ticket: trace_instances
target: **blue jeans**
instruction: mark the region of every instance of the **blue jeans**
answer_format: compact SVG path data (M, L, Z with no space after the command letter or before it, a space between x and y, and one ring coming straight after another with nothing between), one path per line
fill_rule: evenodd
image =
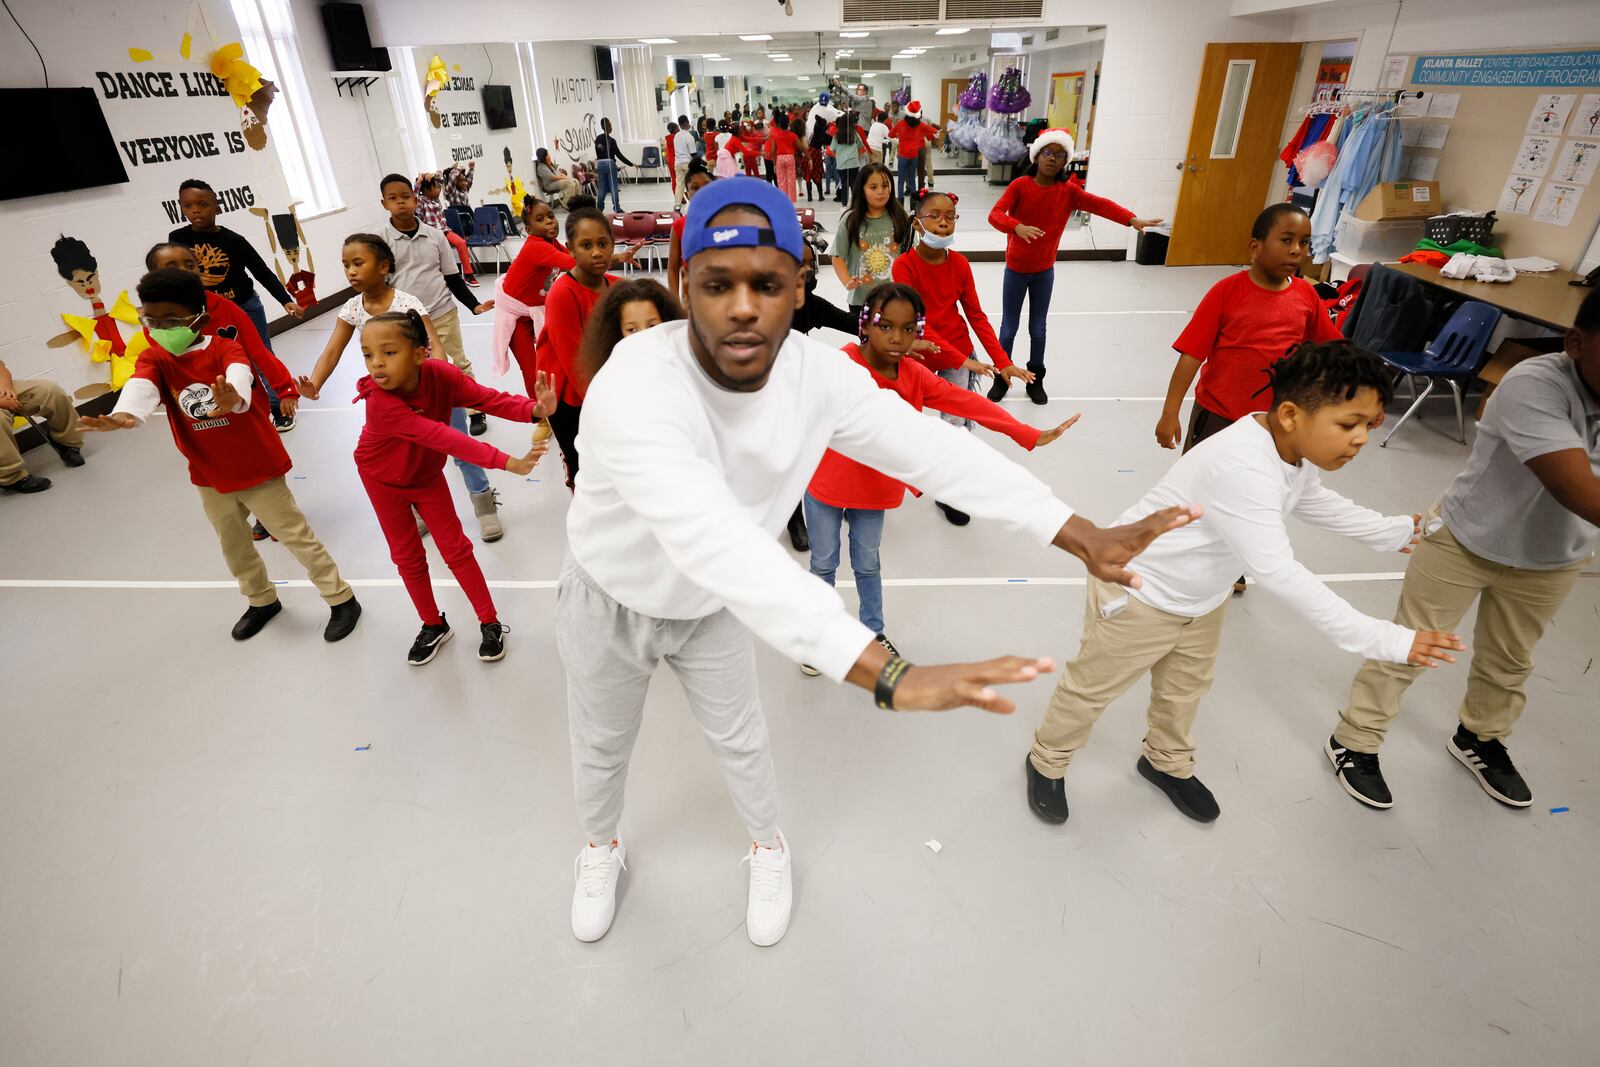
M829 185L838 186L840 179L836 158L834 155L824 153L824 186L825 192Z
M469 492L475 494L488 491L490 487L488 478L483 468L456 458L455 463L462 475L464 483ZM468 418L465 408L452 408L450 423L452 428L463 434L468 434L469 430Z
M248 298L237 303L255 326L264 346L270 351L272 347L264 305L256 292L252 291ZM278 413L278 398L270 383L259 368L254 368L257 379L261 384L267 396L274 415Z
M914 157L910 158L898 157L899 196L905 199L909 204L917 189L917 171L918 159Z
M978 392L978 373L962 368L953 368L937 371L938 376L958 388L970 392ZM974 422L970 419L940 411L939 415L942 420L956 426L971 430Z
M1030 356L1026 368L1037 375L1044 371L1047 319L1055 276L1053 266L1037 273L1017 273L1006 267L1003 276L1002 320L999 335L1000 342L1008 356L1014 359L1013 345L1019 329L1022 305L1025 295L1029 303L1028 328L1030 340Z
M608 190L612 198L613 208L617 213L621 213L618 172L615 160L607 158L596 160L598 176L598 206L603 210Z
M803 500L807 529L811 541L810 572L832 586L840 560L842 523L848 522L851 565L854 573L859 601L859 618L875 635L884 632L880 554L885 512L880 510L842 509L823 503L807 493Z

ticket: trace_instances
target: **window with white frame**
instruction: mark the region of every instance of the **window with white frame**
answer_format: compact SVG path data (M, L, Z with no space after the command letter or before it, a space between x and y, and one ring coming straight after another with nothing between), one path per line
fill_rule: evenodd
M271 114L269 143L276 149L290 197L300 203L299 215L303 219L343 208L343 204L318 123L300 56L301 48L288 0L229 0L239 26L245 58L278 87L278 98Z

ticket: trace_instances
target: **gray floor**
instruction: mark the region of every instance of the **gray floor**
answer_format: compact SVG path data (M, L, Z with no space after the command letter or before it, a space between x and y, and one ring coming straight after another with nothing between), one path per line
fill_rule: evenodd
M1583 579L1539 650L1527 719L1512 746L1537 795L1530 812L1498 808L1444 752L1465 671L1441 670L1416 687L1384 753L1397 808L1367 812L1338 791L1320 750L1356 665L1263 592L1235 604L1199 729L1200 769L1225 811L1211 827L1189 824L1133 772L1141 730L1139 691L1112 707L1069 778L1073 820L1045 828L1024 809L1020 763L1052 683L1017 690L1018 714L890 715L762 650L761 670L796 870L795 921L781 946L758 951L743 935L743 834L673 680L658 678L630 782L629 862L617 925L602 943L579 945L567 930L573 856L581 843L571 799L561 673L549 624L567 497L552 463L526 481L498 472L508 537L477 551L513 632L508 660L484 666L461 640L421 671L401 662L417 625L349 461L361 414L347 399L360 362L354 354L290 437L297 497L368 607L358 632L340 646L319 640L325 611L281 546L263 546L288 608L260 637L241 647L225 634L241 607L164 427L90 439L88 467L69 472L41 451L29 457L58 487L37 498L0 497L0 606L8 670L0 716L0 1060L7 1064L714 1064L1009 1063L1036 1056L1068 1064L1594 1063L1600 947L1590 903L1600 861L1594 752L1600 581ZM1011 409L1038 425L1085 413L1067 438L1032 455L997 442L1094 519L1110 520L1172 463L1152 433L1182 316L1222 271L1071 262L1060 267L1051 340L1052 405ZM928 662L1011 652L1070 656L1080 630L1082 568L994 527L951 528L920 500L890 516L884 550L888 628L907 655ZM1374 447L1328 482L1369 505L1400 512L1426 507L1464 461L1441 405L1384 451ZM1390 613L1403 563L1296 526L1300 556L1364 611ZM303 372L326 338L327 318L279 338L280 355ZM962 232L981 236L985 189L973 178L965 181ZM977 266L986 307L998 318L1000 266ZM486 351L490 326L468 323L469 348ZM469 622L464 597L444 588L445 610ZM522 432L499 423L492 439L511 446Z

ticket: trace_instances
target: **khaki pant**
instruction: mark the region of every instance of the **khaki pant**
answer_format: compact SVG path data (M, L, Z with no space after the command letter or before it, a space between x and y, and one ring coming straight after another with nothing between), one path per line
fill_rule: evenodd
M1526 703L1524 684L1533 667L1531 652L1577 580L1583 562L1554 570L1533 570L1492 563L1467 550L1442 523L1417 546L1406 570L1395 623L1413 629L1453 632L1475 599L1479 601L1466 693L1459 712L1461 724L1483 740L1508 738ZM1404 692L1425 668L1367 660L1357 673L1333 736L1339 744L1354 751L1376 753L1401 705Z
M17 380L12 386L21 403L23 413L44 419L51 438L60 445L79 448L83 442L83 432L70 397L55 382L40 380ZM13 422L15 413L0 408L0 485L9 485L26 477L28 472L14 438Z
M315 587L331 607L352 599L353 589L341 578L337 566L316 537L286 485L285 478L281 476L252 487L225 494L208 487L197 487L202 505L217 534L227 566L252 606L265 606L277 600L277 592L252 539L249 516L252 512L267 530L301 563Z
M1200 701L1211 686L1227 603L1200 617L1177 616L1142 603L1118 586L1089 579L1083 638L1078 655L1063 671L1031 750L1033 765L1046 777L1061 778L1076 751L1087 742L1095 722L1107 705L1127 691L1148 670L1152 689L1143 752L1156 771L1182 778L1193 776L1195 746L1190 733ZM1104 618L1105 607L1125 597L1127 603Z
M474 376L472 366L466 354L458 310L453 307L430 317L435 331L444 350L443 356L447 357L457 368L470 377Z
M686 196L686 186L687 176L690 160L686 159L677 159L674 164L675 186L675 193L674 208L681 208L685 202Z

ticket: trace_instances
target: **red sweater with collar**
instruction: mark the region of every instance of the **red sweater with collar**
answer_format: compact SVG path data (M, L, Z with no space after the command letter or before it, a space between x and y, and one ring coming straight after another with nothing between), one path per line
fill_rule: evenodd
M1015 419L1000 406L978 394L955 387L912 358L901 359L896 379L884 378L869 366L855 343L843 347L845 355L868 370L878 387L894 391L918 411L926 407L972 420L1009 437L1026 450L1034 448L1042 432ZM900 506L906 486L899 481L830 449L825 453L807 489L817 500L834 507L886 511Z
M997 368L1009 367L1012 362L1003 349L979 301L969 260L959 252L949 251L941 263L929 263L914 249L895 258L891 275L895 282L910 286L922 299L927 312L927 330L941 340L941 352L929 354L923 361L931 370L955 369L976 351L967 325Z
M1090 194L1081 186L1062 177L1049 186L1042 186L1034 178L1025 176L1012 182L996 202L988 217L989 224L1009 235L1005 261L1008 268L1017 273L1036 273L1053 268L1060 239L1072 212L1081 209L1126 225L1135 217L1131 211L1107 199ZM1033 226L1045 231L1031 241L1024 241L1014 235L1019 224Z
M426 359L420 364L418 385L411 393L383 390L367 375L358 380L356 401L366 400L366 420L354 456L359 473L365 478L396 487L417 487L440 473L447 455L486 468L505 469L508 455L484 441L461 433L448 425L453 407L471 407L513 422L533 422L534 401L527 397L502 392L479 384L444 359Z
M562 273L547 294L544 326L537 340L537 369L549 375L560 400L569 406L580 407L587 386L577 373L576 362L588 316L609 287L621 279L607 274L605 285L594 291L575 280L570 273Z

